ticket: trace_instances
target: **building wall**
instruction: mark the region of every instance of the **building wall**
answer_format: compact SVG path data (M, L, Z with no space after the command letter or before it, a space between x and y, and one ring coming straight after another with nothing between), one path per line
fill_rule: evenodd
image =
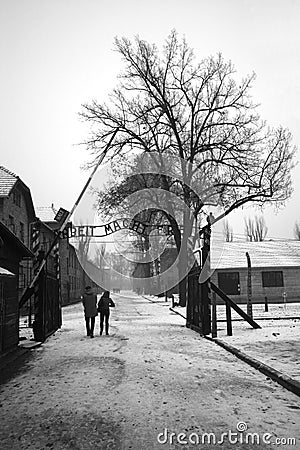
M2 294L3 298L0 298L0 302L2 302L0 314L1 315L0 319L2 324L2 328L0 336L0 351L5 352L9 350L18 345L19 339L19 326L18 303L18 298L17 285L15 277L2 276L0 279L0 297Z
M30 223L35 219L32 212L28 210L28 208L25 195L21 185L17 183L8 197L0 199L0 221L6 225L29 249L30 247ZM18 296L20 298L24 290L30 281L32 276L32 259L25 259L20 262L20 266L18 284Z
M60 275L60 284L62 304L63 305L70 303L70 293L69 270L69 244L67 239L60 239L59 244L59 253Z
M75 300L79 300L84 291L85 283L85 274L77 258L75 249L71 244L68 247L68 281L70 292L70 298Z
M60 268L61 290L62 305L66 305L80 300L81 296L84 292L85 286L89 285L100 292L101 290L96 282L91 279L85 271L78 259L75 248L70 244L67 239L60 239Z
M29 213L27 209L25 197L21 189L16 186L7 198L2 198L2 201L0 203L0 220L22 241L29 248L29 225L32 220ZM22 228L21 223L24 227L22 233Z
M79 301L86 285L90 285L96 289L99 286L86 274L79 261L74 247L70 243L68 238L59 238L59 252L60 288L61 304L65 305ZM58 230L61 225L57 222L53 220L40 223L45 224L41 226L40 240L42 246L47 249L54 238L54 230Z
M14 248L7 244L0 248L0 266L15 274L15 277L1 276L0 279L0 295L1 309L0 313L3 317L0 317L2 324L0 348L0 351L4 352L9 350L18 344L19 338L19 317L18 298L17 283L19 271L19 257L15 252Z
M266 267L264 268L252 268L252 273L251 277L252 283L252 301L255 303L264 302L266 296L270 302L283 302L283 293L285 293L287 302L292 301L300 301L300 267ZM212 276L211 281L218 286L218 273L223 272L239 272L240 282L240 295L229 295L236 303L247 303L247 297L248 272L246 268L242 268L238 269L216 269ZM283 287L263 287L262 278L262 272L266 271L282 271L283 275Z

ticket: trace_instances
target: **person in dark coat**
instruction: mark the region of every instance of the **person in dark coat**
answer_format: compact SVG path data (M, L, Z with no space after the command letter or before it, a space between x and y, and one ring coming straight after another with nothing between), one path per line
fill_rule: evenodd
M109 291L104 291L104 292L98 303L98 311L100 314L100 335L102 335L103 331L103 323L105 319L105 323L106 335L110 334L109 333L109 325L110 307L115 307L115 305L113 301L110 297L110 295Z
M82 301L84 309L85 318L87 335L94 339L94 334L95 318L98 314L97 309L97 298L96 294L94 294L92 289L91 286L86 286L84 296L83 294Z

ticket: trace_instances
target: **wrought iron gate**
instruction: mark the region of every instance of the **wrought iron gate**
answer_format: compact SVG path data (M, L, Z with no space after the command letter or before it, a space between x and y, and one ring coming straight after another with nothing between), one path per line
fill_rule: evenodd
M46 264L40 274L35 286L34 297L34 301L35 319L33 325L34 336L35 340L43 342L48 336L52 334L60 328L62 323L61 312L61 305L59 291L59 280L57 276L57 272L55 262L55 257L49 256Z
M188 289L187 316L186 326L198 332L202 335L206 335L211 333L211 314L209 296L209 282L207 281L201 284L199 282L200 268L195 266L190 272L188 276L188 281L187 285Z

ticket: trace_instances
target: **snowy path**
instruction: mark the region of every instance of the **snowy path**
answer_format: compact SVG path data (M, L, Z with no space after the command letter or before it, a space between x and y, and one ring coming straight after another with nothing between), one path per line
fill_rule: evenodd
M186 328L181 317L170 312L167 303L152 303L141 297L130 295L113 295L116 307L111 316L111 336L98 336L99 322L95 339L86 338L81 304L64 308L64 323L62 328L41 347L33 351L31 357L22 370L1 387L0 399L2 420L0 434L1 450L46 449L110 449L135 450L216 448L229 449L245 449L254 447L245 443L216 445L209 444L195 445L197 435L201 441L203 433L215 433L217 440L230 429L236 433L237 422L246 422L248 429L240 438L245 438L246 432L257 433L261 440L264 433L271 433L270 442L274 442L276 438L297 438L298 444L287 448L300 449L299 420L300 403L298 398L213 343L203 339L196 333ZM168 429L168 444L158 443L157 435ZM274 449L274 445L261 442L260 448ZM177 443L177 433L186 433L178 439L188 443ZM164 434L159 439L164 443Z

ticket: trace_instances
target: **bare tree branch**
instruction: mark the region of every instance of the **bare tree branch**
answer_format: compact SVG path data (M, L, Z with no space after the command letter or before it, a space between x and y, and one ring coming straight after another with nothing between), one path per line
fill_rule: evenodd
M91 134L85 144L93 156L93 164L114 131L119 130L108 156L114 161L119 161L118 155L127 155L131 165L138 161L137 155L161 155L175 157L181 161L172 172L172 176L158 179L161 188L178 196L191 212L180 212L184 227L182 235L178 239L178 246L187 241L195 220L207 203L223 206L224 212L216 220L220 220L235 209L249 202L254 202L262 206L266 204L283 204L292 193L291 171L294 166L294 149L290 132L282 127L271 128L260 118L258 107L252 100L251 91L256 75L251 74L238 81L233 64L224 60L221 54L211 56L196 63L193 51L184 40L179 39L177 33L173 29L161 51L155 46L137 37L133 42L126 38L115 38L115 48L124 61L124 69L120 76L119 84L113 91L107 104L95 101L82 105L81 118L91 124ZM115 204L117 209L122 196L130 191L130 185L123 181L110 188L116 199ZM99 203L112 205L113 196L102 192ZM160 164L155 156L152 164ZM124 180L129 173L125 169ZM178 216L170 214L174 218L178 221ZM175 234L177 226L173 222Z

